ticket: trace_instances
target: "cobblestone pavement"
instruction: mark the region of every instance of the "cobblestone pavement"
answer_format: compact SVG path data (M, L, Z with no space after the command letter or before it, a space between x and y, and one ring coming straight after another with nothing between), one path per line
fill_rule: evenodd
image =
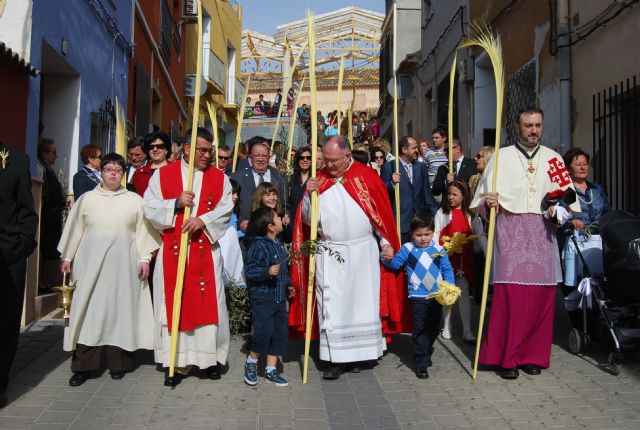
M302 347L301 342L291 342L291 352L284 365L284 375L291 382L288 388L278 388L260 379L256 388L247 387L242 381L244 356L242 338L232 341L229 368L219 382L191 376L174 389L163 387L163 373L157 370L149 354L142 354L140 367L120 381L112 381L107 372L79 387L69 387L69 355L62 351L62 326L60 321L41 321L23 333L9 394L10 405L0 411L0 429L245 429L272 428L309 429L439 429L443 428L540 429L563 427L598 429L621 428L640 430L640 355L627 353L620 376L611 376L605 367L607 347L599 344L587 357L572 356L567 350L568 321L562 312L558 312L551 368L536 377L524 375L514 381L501 380L489 371L481 371L475 381L470 378L469 369L474 347L455 340L438 340L430 380L418 380L413 373L410 335L397 336L388 351L375 367L343 375L339 381L323 381L315 363L310 363L309 384L302 385L300 367Z

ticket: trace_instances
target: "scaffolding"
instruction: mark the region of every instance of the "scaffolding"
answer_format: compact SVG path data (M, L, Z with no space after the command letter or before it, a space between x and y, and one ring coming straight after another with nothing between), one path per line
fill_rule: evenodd
M317 69L322 73L318 85L336 86L340 60L344 57L345 65L344 86L378 85L378 78L381 30L385 15L357 7L347 7L334 11L316 16L316 37ZM270 36L249 29L242 32L242 74L249 74L262 81L280 82L290 74L293 59L301 51L306 49L307 37L307 29L306 18L277 26L276 35ZM303 52L293 74L299 79L308 73L308 53ZM369 69L370 73L362 72Z

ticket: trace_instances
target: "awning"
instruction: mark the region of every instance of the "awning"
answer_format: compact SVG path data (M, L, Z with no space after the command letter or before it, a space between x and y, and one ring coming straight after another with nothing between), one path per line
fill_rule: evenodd
M21 58L19 54L15 52L3 42L0 42L0 56L7 58L9 62L13 63L15 66L29 75L36 77L40 72L29 63L25 59Z

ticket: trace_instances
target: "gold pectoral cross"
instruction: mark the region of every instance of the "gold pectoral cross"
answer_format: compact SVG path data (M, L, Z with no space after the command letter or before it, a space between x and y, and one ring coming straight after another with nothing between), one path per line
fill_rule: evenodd
M537 190L535 186L534 185L530 185L529 188L529 192L533 194L535 194Z

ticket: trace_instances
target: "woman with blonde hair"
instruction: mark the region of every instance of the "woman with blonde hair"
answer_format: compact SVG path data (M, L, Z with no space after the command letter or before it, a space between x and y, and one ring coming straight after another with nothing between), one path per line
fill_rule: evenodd
M494 152L494 146L482 146L479 150L475 157L477 172L476 174L471 176L468 181L468 185L471 196L474 196L477 186L485 168L492 156Z

